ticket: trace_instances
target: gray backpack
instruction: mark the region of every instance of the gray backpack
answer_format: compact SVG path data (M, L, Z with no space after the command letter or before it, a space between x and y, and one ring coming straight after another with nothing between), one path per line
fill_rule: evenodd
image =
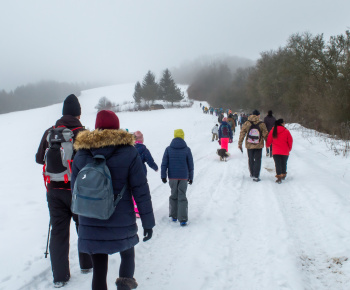
M73 213L81 216L105 220L109 219L114 212L116 206L121 199L126 188L126 184L123 188L121 192L117 195L116 200L113 191L112 181L110 171L106 164L106 158L102 155L97 155L93 157L94 161L89 163L80 170L76 178L72 195L72 200L71 209Z
M49 183L52 181L57 181L55 182L63 181L67 183L71 180L71 165L73 157L73 139L74 135L71 129L61 126L63 127L53 127L49 132L47 136L47 142L49 143L49 147L46 150L44 158L45 163L44 168L44 175L45 183Z

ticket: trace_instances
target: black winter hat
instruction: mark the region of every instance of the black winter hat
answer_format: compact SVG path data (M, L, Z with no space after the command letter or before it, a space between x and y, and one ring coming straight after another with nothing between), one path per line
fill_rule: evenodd
M255 110L252 112L252 116L253 115L259 116L260 114L261 113L257 110Z
M62 113L63 115L80 116L81 114L81 107L78 98L73 94L71 94L64 100Z

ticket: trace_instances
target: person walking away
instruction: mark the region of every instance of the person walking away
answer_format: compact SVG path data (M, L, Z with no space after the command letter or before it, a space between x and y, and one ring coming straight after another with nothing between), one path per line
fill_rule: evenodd
M268 114L264 119L264 122L267 128L268 132L270 132L275 125L276 120L274 116L272 115L273 113L271 109L270 111L269 109ZM270 147L266 147L266 156L270 156L271 159L272 155L272 144Z
M283 119L278 119L275 123L275 125L269 134L267 140L266 145L267 149L272 143L272 152L275 164L276 172L276 179L277 177L276 183L280 183L286 178L287 172L287 163L290 152L292 150L293 140L289 130L285 127L285 123Z
M230 126L233 133L234 135L235 131L235 121L232 114L231 113L227 119L227 121Z
M220 112L219 115L218 119L218 123L221 124L224 117L224 113L222 112Z
M243 124L242 129L240 133L238 144L238 148L242 151L242 144L245 137L245 145L247 149L248 155L248 160L250 175L253 179L253 181L258 182L260 181L260 174L262 153L262 149L264 146L264 140L266 140L268 133L266 126L263 122L260 121L260 113L258 110L254 110L252 114L248 117L248 121Z
M248 118L246 115L247 114L243 114L241 119L241 123L240 128L242 131L242 127L245 122L247 122Z
M219 128L217 123L212 129L212 143L214 140L215 137L215 140L218 140L218 134Z
M184 140L184 133L182 129L178 129L174 131L174 138L171 142L170 146L167 147L164 153L161 166L161 176L163 184L167 182L167 176L169 179L169 183L171 190L171 194L169 198L169 217L171 217L173 222L179 221L181 226L186 226L188 221L188 201L186 195L188 184L193 184L194 170L194 165L191 151Z
M144 140L143 134L139 131L135 131L137 132L134 132L135 140L135 147L137 150L141 158L142 164L143 162L143 169L145 173L145 174L147 178L147 169L145 163L147 163L149 167L153 169L154 171L158 172L158 165L155 163L153 158L148 148L143 144ZM140 217L137 205L134 199L133 198L135 213L136 213L136 217Z
M45 131L42 138L36 154L36 163L44 165L45 182L47 191L46 195L50 217L51 228L52 226L49 248L54 287L58 288L63 286L70 280L69 253L70 224L72 217L75 222L77 233L79 228L78 216L71 212L71 204L72 196L71 192L70 171L67 167L67 174L61 178L53 174L57 178L50 178L51 170L58 172L56 168L62 169L61 148L57 149L59 154L58 158L54 158L55 154L46 153L49 149L48 135L52 133L54 128L67 128L73 133L72 141L74 141L78 133L84 130L84 128L80 121L81 107L77 97L73 93L64 100L62 113L63 115L58 121L57 119L55 126L50 128ZM79 251L79 262L82 273L88 273L92 268L92 262L89 255Z
M228 143L232 143L233 135L231 128L231 127L227 122L227 117L223 118L222 122L219 128L219 144L221 145L221 149L226 149L227 153L228 151Z
M135 251L134 247L139 241L137 233L138 229L132 199L132 195L138 206L144 232L144 242L151 239L155 222L149 188L141 159L137 150L134 146L134 135L120 129L119 119L113 111L103 110L97 114L94 131L83 131L77 137L74 146L77 151L73 164L72 183L73 189L79 171L86 165L93 162L93 157L102 156L106 159L106 164L110 171L114 195L119 195L126 184L123 195L110 218L106 220L85 217L79 214L78 248L80 252L91 254L93 265L92 290L107 290L108 255L119 252L121 260L118 277L115 283L118 290L124 290L135 289L138 285L134 277L135 265Z

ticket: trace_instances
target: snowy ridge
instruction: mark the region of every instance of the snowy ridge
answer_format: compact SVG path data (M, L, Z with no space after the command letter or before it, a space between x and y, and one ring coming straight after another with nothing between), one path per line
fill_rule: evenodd
M334 154L318 136L314 136L311 144L303 135L302 130L290 130L295 141L288 163L288 175L286 181L279 185L275 184L273 160L263 155L260 183L255 183L249 178L246 149L243 154L237 149L238 131L229 147L230 156L227 162L220 162L215 150L220 147L216 141L211 142L211 128L218 122L216 117L203 114L197 101L192 108L160 110L148 112L118 113L121 127L134 131L139 130L143 132L146 144L159 167L165 149L173 137L173 130L181 128L185 133L185 140L193 153L195 169L193 185L188 187L190 226L183 228L168 219L169 184L162 184L159 173L148 169L148 178L151 191L156 223L152 239L146 243L140 242L136 247L136 268L135 277L139 284L138 289L167 290L200 290L219 289L256 290L350 289L350 236L349 159ZM3 165L0 169L1 180L0 185L0 234L1 238L0 257L0 290L27 289L53 289L50 262L44 255L49 218L40 166L34 163L34 156L43 132L61 116L62 104L49 107L2 115L0 117L1 130L8 139L8 143L2 143ZM71 279L64 289L90 289L92 274L80 275L77 251L77 235L72 221L70 259ZM96 113L94 107L102 95L86 91L80 98L82 109L82 124L93 129ZM120 259L118 254L109 257L108 288L115 289L114 282L117 277ZM133 83L122 89L132 91ZM25 124L32 124L29 130L23 130ZM144 234L139 223L139 235ZM123 100L109 98L118 103Z

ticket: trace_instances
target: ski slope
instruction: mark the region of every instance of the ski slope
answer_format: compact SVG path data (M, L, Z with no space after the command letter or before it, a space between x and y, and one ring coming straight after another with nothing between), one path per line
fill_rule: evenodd
M227 162L220 162L215 150L220 147L216 141L211 142L211 129L216 123L217 117L203 114L197 101L192 108L162 110L147 112L127 112L118 114L121 127L132 131L141 130L144 135L144 144L148 147L159 167L165 148L171 143L174 129L184 129L185 140L192 151L195 168L193 185L188 187L189 211L189 226L184 228L168 220L169 185L161 182L160 173L149 169L148 176L156 221L153 238L146 243L140 242L136 247L136 268L135 277L141 290L200 290L219 289L256 290L350 289L350 182L349 159L334 155L318 137L306 138L300 130L290 130L295 141L288 163L288 177L281 185L275 184L273 160L263 155L260 183L254 183L249 176L246 149L243 154L237 149L238 131L229 147L231 155ZM44 187L41 175L41 166L34 163L34 156L44 131L61 116L62 104L44 108L0 115L0 124L4 139L1 143L2 163L0 170L0 289L53 289L50 260L44 258L49 218ZM72 222L70 259L71 280L63 289L91 289L91 274L80 274L77 251L77 236ZM82 109L82 123L90 129L94 128L96 112L94 108L104 90L99 89L97 95L92 91L85 91L80 98ZM108 289L115 289L114 282L118 276L120 258L117 253L109 258ZM133 90L133 83L121 89L126 95ZM139 235L144 234L139 220ZM109 99L118 102L118 94Z

